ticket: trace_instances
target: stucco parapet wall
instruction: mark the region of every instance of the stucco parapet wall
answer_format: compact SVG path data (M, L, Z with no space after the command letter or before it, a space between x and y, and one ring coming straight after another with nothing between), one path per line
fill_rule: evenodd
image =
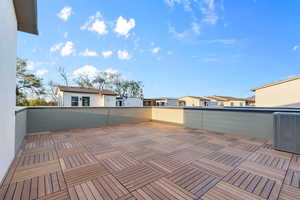
M232 107L216 108L198 107L153 107L151 108L160 109L172 109L191 110L196 110L215 111L226 111L245 112L262 112L266 113L283 112L296 112L296 113L300 112L300 109L296 108L277 108L259 107L254 107L256 108L250 107L242 107L244 108L238 107Z

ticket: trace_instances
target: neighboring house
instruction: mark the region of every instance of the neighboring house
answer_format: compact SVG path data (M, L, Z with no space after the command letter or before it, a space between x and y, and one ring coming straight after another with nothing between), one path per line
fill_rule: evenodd
M148 99L144 99L143 101L143 105L146 106L177 106L177 99L175 98L152 98Z
M212 101L209 99L205 97L188 96L186 96L178 99L177 102L178 106L190 106L201 107L212 106L216 106L217 104L217 103Z
M16 63L17 31L21 31L34 34L38 34L37 25L37 9L36 0L0 0L0 44L0 86L2 103L0 105L0 125L1 129L0 152L0 183L4 176L14 157L16 152L15 149L15 113L16 93L15 95L16 87Z
M260 107L298 107L300 104L300 75L295 77L276 82L251 89L251 91L255 92L255 102L256 100L255 106Z
M73 106L78 107L76 106L99 107L115 107L116 105L116 96L117 96L113 91L109 90L101 90L93 88L71 87L63 86L59 86L56 90L56 95L58 99L58 105L61 106Z
M247 99L243 98L239 98L227 96L209 96L205 98L211 99L210 100L211 102L215 102L217 106L221 106L221 107L225 106L238 107L242 107L247 106Z
M142 98L134 97L126 97L128 98L117 97L116 102L116 106L119 107L143 107L143 102Z

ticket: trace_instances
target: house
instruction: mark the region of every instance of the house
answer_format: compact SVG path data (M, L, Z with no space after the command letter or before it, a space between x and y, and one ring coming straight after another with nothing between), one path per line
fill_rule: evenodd
M144 99L143 101L143 105L146 106L177 106L177 99L175 98L171 98L164 97L160 98L156 98Z
M105 107L115 107L116 105L116 98L117 94L110 90L101 90L94 88L71 87L66 86L58 86L56 90L56 95L58 99L58 105L61 106L73 106L78 107L76 106Z
M117 97L116 102L116 106L119 107L143 107L143 102L142 98L134 97L126 97L128 98Z
M38 35L37 24L37 4L36 0L0 0L0 17L1 21L0 26L0 77L1 75L0 81L1 99L5 100L5 104L3 100L0 106L0 125L1 129L0 150L0 155L1 159L0 166L0 181L4 176L16 153L15 146L15 103L16 97L15 93L16 87L16 58L17 36L17 30Z
M214 95L216 96L209 96L205 98L207 98L212 102L216 102L214 103L218 106L225 107L223 106L238 107L242 107L247 106L247 99L243 98L239 98L227 96L218 96Z
M217 105L217 103L212 101L208 98L204 97L190 96L186 96L179 98L177 101L178 106L199 106L197 107L215 106Z
M300 76L295 76L297 77L294 77L283 80L258 87L251 89L251 91L255 92L255 102L256 100L255 106L260 107L300 107Z

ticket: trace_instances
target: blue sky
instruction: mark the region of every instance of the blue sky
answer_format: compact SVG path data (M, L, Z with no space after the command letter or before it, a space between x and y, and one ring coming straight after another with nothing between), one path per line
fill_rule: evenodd
M213 95L222 95L244 97L251 95L250 89L265 84L300 74L300 1L245 0L241 1L233 0L113 0L106 1L92 0L55 0L51 1L39 0L38 5L39 36L35 36L24 33L18 33L18 56L27 60L30 64L29 68L42 78L46 84L50 79L58 83L62 83L57 74L58 65L64 67L71 78L80 73L87 73L92 74L98 71L107 70L113 72L118 71L122 73L126 79L142 80L144 84L144 93L146 97L178 97L188 95L200 96Z

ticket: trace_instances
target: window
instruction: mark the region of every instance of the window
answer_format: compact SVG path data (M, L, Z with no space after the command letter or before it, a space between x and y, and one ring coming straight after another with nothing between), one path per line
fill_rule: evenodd
M222 102L221 101L220 106L224 106L224 102Z
M243 107L245 105L241 102L240 101L240 106Z
M232 102L230 104L232 108L234 106L234 102Z
M90 97L82 97L82 106L90 106Z
M78 106L79 104L79 102L78 104L79 100L78 96L72 96L71 99L71 106Z

